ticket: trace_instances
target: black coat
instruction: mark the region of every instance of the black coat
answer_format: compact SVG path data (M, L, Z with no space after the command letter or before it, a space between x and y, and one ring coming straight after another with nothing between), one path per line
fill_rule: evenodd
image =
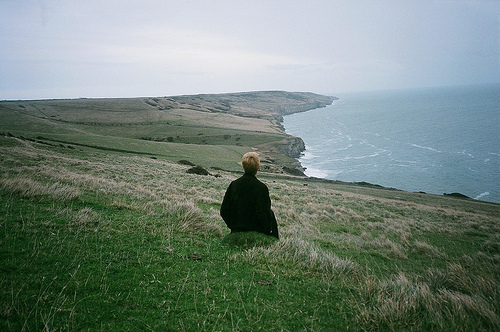
M271 202L267 186L261 182L253 175L247 173L242 176L230 184L225 194L220 213L223 219L232 232L256 231L261 233L279 238L277 224L273 211L271 209Z

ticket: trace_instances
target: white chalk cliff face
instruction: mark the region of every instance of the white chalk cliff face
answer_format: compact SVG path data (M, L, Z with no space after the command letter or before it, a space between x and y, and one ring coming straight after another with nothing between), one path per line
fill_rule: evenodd
M305 146L304 141L299 137L291 136L286 139L286 144L282 145L281 148L282 152L286 155L293 158L299 158L304 150L305 150Z

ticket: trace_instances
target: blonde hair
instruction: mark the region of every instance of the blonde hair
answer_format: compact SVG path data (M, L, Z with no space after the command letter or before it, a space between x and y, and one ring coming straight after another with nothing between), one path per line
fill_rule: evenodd
M260 167L260 161L257 153L255 152L248 152L243 156L242 163L243 168L245 172L250 174L255 175Z

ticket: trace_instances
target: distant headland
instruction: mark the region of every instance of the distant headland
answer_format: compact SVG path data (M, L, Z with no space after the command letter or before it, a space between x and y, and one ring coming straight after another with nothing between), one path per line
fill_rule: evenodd
M251 91L234 93L128 98L94 98L6 101L0 101L0 133L35 140L49 144L60 144L127 153L149 154L156 157L185 159L189 157L193 160L208 167L217 167L229 170L240 170L236 162L244 151L253 150L260 152L263 163L263 171L274 173L289 173L293 175L303 175L301 166L297 159L305 147L301 138L287 135L281 123L284 115L325 107L339 98L306 92L268 91Z

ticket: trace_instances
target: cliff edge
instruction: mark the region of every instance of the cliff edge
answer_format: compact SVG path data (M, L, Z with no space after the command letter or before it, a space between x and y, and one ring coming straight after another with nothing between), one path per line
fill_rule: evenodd
M215 112L221 112L246 117L270 118L282 121L282 116L323 107L332 104L336 97L321 95L309 92L266 91L254 91L252 92L246 92L219 94L207 94L193 95L170 97L170 99L179 103L183 103L202 108L204 104L211 104L210 109Z

